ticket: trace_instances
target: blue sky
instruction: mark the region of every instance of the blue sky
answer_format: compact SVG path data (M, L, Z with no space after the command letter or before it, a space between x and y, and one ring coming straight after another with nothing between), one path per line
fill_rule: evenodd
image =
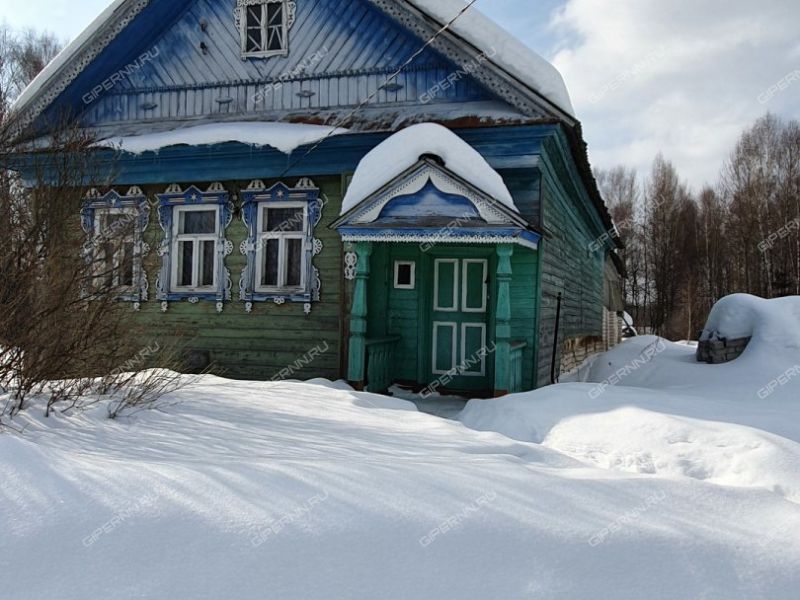
M658 150L675 163L682 175L694 187L716 182L720 167L743 129L768 111L786 118L800 118L800 36L796 35L800 17L800 2L794 0L661 0L478 0L476 6L556 65L564 76L587 139L593 165L603 168L625 163L646 173ZM0 14L11 26L46 28L66 39L74 38L111 0L0 0Z

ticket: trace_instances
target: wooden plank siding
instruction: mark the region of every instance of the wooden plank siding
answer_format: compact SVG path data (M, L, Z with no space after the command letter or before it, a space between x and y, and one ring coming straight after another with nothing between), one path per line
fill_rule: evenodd
M155 338L175 339L174 332L180 332L180 344L187 348L208 351L216 373L235 379L269 380L296 363L314 348L327 349L309 365L304 366L293 373L292 378L301 379L324 377L335 380L341 376L341 315L342 247L339 235L328 227L338 215L341 204L340 178L328 177L315 180L327 200L321 221L313 233L324 243L323 252L314 258L314 264L319 268L322 282L321 302L313 304L312 314L305 316L302 303L287 303L281 306L271 303L255 303L252 314L246 314L244 303L238 300L239 279L246 260L239 252L239 245L246 237L246 228L237 214L226 233L236 250L225 260L233 281L233 301L226 302L223 314L216 314L214 302L203 302L193 305L187 302L170 303L167 313L161 313L160 301L155 300L155 280L161 261L156 250L164 235L154 213L145 237L153 249L145 262L151 286L151 301L143 303L140 317ZM223 182L226 189L233 195L246 186L248 182ZM149 186L144 189L150 199L165 190L162 186Z
M106 94L92 102L82 117L85 124L94 126L165 121L173 123L189 119L252 116L278 111L309 111L355 106L375 93L369 105L419 105L421 96L436 83L446 80L458 67L431 48L426 48L396 79L399 89L381 89L387 78L420 49L420 41L372 5L361 0L320 0L298 3L296 21L289 33L289 55L260 59L240 60L240 35L233 18L233 4L204 0L196 0L159 38L148 40L141 52L148 52L156 58L135 63L137 68ZM496 99L471 77L464 77L436 95L435 103L445 103Z
M476 54L478 48L455 34L429 35L441 27L423 12L398 10L389 3L361 0L306 0L296 3L296 19L288 32L287 55L242 59L240 31L234 19L235 0L156 0L126 3L55 75L29 132L43 135L65 115L73 115L98 139L146 135L204 123L257 122L336 124L340 115L349 131L283 153L271 145L267 135L260 146L234 141L205 145L174 144L155 151L136 154L98 147L90 153L91 169L101 180L84 180L88 189L141 187L152 201L172 183L206 189L211 182L221 182L237 205L234 220L225 236L235 247L225 263L231 275L233 298L218 315L213 302L172 303L165 314L156 298L156 277L161 267L158 249L163 235L154 209L146 239L152 249L146 260L151 300L142 304L140 317L155 337L180 335L184 346L207 352L219 375L268 381L322 344L328 349L310 365L296 370L295 378L340 377L346 373L353 283L344 279L342 239L330 226L340 214L345 174L353 174L363 157L405 124L421 121L441 122L474 148L504 179L523 218L544 236L538 251L515 246L512 259L511 312L513 339L525 342L523 376L525 389L548 383L557 293L565 293L561 340L602 333L604 255L591 255L588 247L604 230L600 206L592 204L587 187L585 160L571 130L577 123L500 65ZM255 303L252 315L239 298L239 281L245 261L238 248L246 236L238 194L253 179L290 185L307 176L322 188L327 204L314 234L325 246L314 260L322 278L322 299L307 316L302 303ZM415 244L376 244L369 290L368 335L402 334L394 376L427 385L431 369L421 367L417 357L432 347L428 315L432 313L432 259ZM413 290L392 290L393 262L404 258L417 261L417 287ZM13 160L29 184L37 182L41 157L32 152ZM490 268L490 304L502 306L502 332L506 331L507 297L498 302L497 270ZM491 248L464 245L454 252L474 253L498 262ZM383 84L402 67L392 87ZM495 324L489 323L487 339L493 339ZM499 276L505 285L506 260Z
M515 248L512 261L513 278L511 284L512 324L512 340L517 341L523 341L527 344L523 356L523 389L527 390L532 389L536 386L536 349L539 342L537 332L539 305L539 253L525 248Z
M603 331L604 271L604 254L591 252L590 245L602 235L603 228L596 213L591 212L589 201L575 174L570 172L571 160L560 143L557 135L545 143L540 166L543 178L542 199L542 225L545 235L540 249L541 263L541 293L539 313L538 380L536 388L550 384L553 345L557 307L557 295L563 293L555 373L559 374L561 344L567 340L588 336L601 336Z
M343 283L343 250L339 235L328 227L337 218L341 204L343 174L352 173L365 154L390 134L384 133L353 133L330 138L310 153L302 147L289 156L269 147L254 147L233 143L194 147L178 146L134 156L98 150L95 156L98 171L111 174L120 192L132 184L142 187L151 199L172 183L203 187L220 180L232 195L256 177L270 184L280 179L291 186L299 176L310 176L323 190L329 200L315 234L326 246L314 262L322 268L322 303L315 305L311 317L304 316L301 305L256 305L254 315L247 315L238 299L238 282L243 261L237 249L245 234L238 213L228 234L236 249L228 261L232 276L234 301L226 305L224 314L217 315L212 304L173 304L164 316L157 301L144 303L142 315L153 323L155 333L185 329L188 339L208 340L214 359L232 376L268 379L303 356L314 344L328 342L333 348L310 369L301 372L299 376L339 377L345 375L352 282ZM546 124L531 126L511 126L456 130L457 134L475 148L502 175L523 215L545 234L538 253L516 247L513 260L512 313L514 336L528 342L524 358L531 387L549 384L556 295L562 291L565 296L560 340L602 334L604 256L589 253L590 243L599 238L604 229L596 209L592 206L559 126ZM387 320L389 296L384 293L379 310L370 313L370 334L396 333L385 328L413 330L419 315L414 313L414 296L392 298L394 320ZM153 250L147 261L153 298L159 260L155 250L162 235L154 214L148 233ZM414 380L412 363L397 362L400 378ZM373 272L372 282L392 276ZM34 159L22 167L33 173ZM284 332L291 332L292 340L287 340ZM409 337L409 352L415 342Z
M376 244L373 250L369 288L368 336L377 338L394 335L402 337L397 347L394 375L397 380L425 385L430 384L425 373L427 364L420 364L419 357L427 352L426 344L430 344L430 332L421 329L429 325L427 318L432 300L432 256L427 256L417 243L401 244ZM523 384L531 390L535 379L536 317L538 306L538 252L516 246L512 260L513 277L511 287L513 340L525 342ZM414 290L393 290L394 263L397 259L416 262L416 284ZM494 261L490 261L489 279L490 283L490 314L494 314L493 304L497 294ZM452 255L469 257L475 248L453 245ZM448 256L448 245L441 244L437 246L437 255ZM487 330L488 341L493 339L494 327L491 321Z

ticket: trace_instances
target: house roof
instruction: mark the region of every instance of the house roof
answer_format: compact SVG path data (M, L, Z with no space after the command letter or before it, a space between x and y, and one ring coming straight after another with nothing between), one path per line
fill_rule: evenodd
M450 30L477 48L493 63L503 69L523 83L543 96L571 116L575 115L568 89L560 72L549 62L531 49L476 8L472 7L451 24ZM465 8L464 0L407 0L411 4L443 26L448 23Z
M111 4L80 34L72 41L35 77L14 102L12 109L18 112L26 110L41 93L46 86L66 67L70 64L82 48L91 43L104 26L120 17L124 4L130 4L133 0L114 0Z
M455 45L472 59L482 56L487 64L517 85L543 101L544 110L553 116L574 122L574 112L568 91L561 75L550 63L530 49L474 7L454 19L467 6L460 0L367 0L391 16L400 19L415 11L434 28L419 28L414 32L426 39L450 23L448 30L440 34L433 46L448 55L448 45ZM25 126L47 109L58 96L107 45L140 13L150 5L162 0L114 0L110 6L105 10L43 70L19 96L13 107ZM404 18L404 25L410 24Z
M560 122L564 127L584 184L604 223L612 230L612 221L592 175L579 123L575 117L570 97L562 77L554 67L476 9L472 8L464 13L431 43L432 47L459 65L483 55L482 68L471 71L474 78L524 114L543 122ZM59 97L126 28L144 11L159 6L159 13L175 12L188 5L188 0L114 0L110 6L80 35L61 52L22 93L14 105L18 126L23 129L52 106ZM462 0L367 0L423 40L429 40L467 6Z

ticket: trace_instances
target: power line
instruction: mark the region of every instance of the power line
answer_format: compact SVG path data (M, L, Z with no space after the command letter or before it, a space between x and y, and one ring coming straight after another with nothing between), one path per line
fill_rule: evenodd
M291 170L295 168L326 141L336 133L336 130L346 123L357 113L361 110L384 88L395 80L403 71L407 67L430 46L462 16L479 0L470 0L452 19L443 26L413 54L392 74L388 77L385 82L372 93L349 113L332 126L332 130L328 134L318 141L304 154L296 160L290 163L279 177L279 179L287 175Z

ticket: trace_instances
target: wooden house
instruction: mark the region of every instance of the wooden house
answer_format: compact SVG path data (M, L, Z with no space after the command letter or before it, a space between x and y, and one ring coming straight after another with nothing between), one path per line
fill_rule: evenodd
M126 215L137 222L134 235L106 256L127 290L122 297L157 336L180 330L194 367L209 365L228 377L254 379L344 378L378 393L399 382L419 389L497 395L541 387L582 357L615 344L619 296L615 230L591 173L580 126L561 76L552 66L461 0L117 0L35 80L14 106L20 122L43 136L68 113L99 140L91 159L109 181L89 194L80 221L90 238Z

